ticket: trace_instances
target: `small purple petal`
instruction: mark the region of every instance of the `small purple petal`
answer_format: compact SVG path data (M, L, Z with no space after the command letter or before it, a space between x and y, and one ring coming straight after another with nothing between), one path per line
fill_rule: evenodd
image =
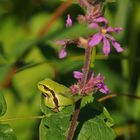
M105 29L109 32L114 32L114 28L112 27L108 27Z
M109 34L105 34L105 37L111 40L111 41L115 41L115 38Z
M67 41L63 40L59 40L55 42L57 43L55 44L62 45L66 45Z
M121 45L116 41L112 41L112 44L118 53L123 51L125 49L121 48Z
M94 23L89 24L89 28L92 28L99 29L99 25L98 24L93 22Z
M83 75L83 73L78 71L74 71L73 74L74 74L74 78L79 79L81 79Z
M122 28L114 28L114 32L118 33L122 31L124 29Z
M65 47L61 49L59 53L59 58L61 59L67 56L66 48Z
M97 82L102 81L104 81L105 78L99 73L95 78Z
M103 41L103 54L104 52L105 56L109 56L108 55L110 52L110 44L108 40L108 38L107 40L104 36Z
M70 16L70 14L67 15L66 23L66 27L71 27L72 25L72 20Z
M98 17L100 18L97 18L93 21L98 22L102 22L107 24L108 22L108 20L107 19L103 17Z
M109 94L110 92L110 91L105 83L104 82L99 90L101 92L105 94Z
M94 72L91 73L91 78L94 78Z
M107 27L107 29L105 29L109 32L114 32L118 33L124 29L120 28Z
M90 47L93 47L99 44L101 41L103 37L102 34L98 33L94 34L96 35L93 35L89 41L89 43L88 43Z
M96 79L96 85L100 92L107 94L111 91L106 87L108 86L104 83L104 79L105 79L102 75L98 74L95 79Z

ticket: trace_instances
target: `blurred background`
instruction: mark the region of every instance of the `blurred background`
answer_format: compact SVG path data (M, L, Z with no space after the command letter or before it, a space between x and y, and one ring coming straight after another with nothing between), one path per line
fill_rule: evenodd
M87 35L88 33L82 31L81 27L76 24L76 18L78 14L83 14L84 12L75 2L68 6L61 16L56 15L57 19L50 21L55 14L56 9L66 0L0 0L0 85L7 103L7 112L3 118L23 117L27 117L41 115L40 106L40 93L37 88L37 82L47 77L57 81L68 86L75 82L72 73L74 70L78 70L82 68L84 57L84 50L79 48L72 44L68 48L68 57L62 60L58 60L58 53L61 47L61 46L56 45L54 40L70 36L75 37L81 35ZM125 50L123 54L119 55L113 50L107 61L101 53L101 47L99 47L94 69L95 73L100 73L105 75L107 84L113 93L134 95L136 96L140 96L140 49L139 45L140 41L140 0L116 0L116 2L106 4L105 16L109 19L111 27L123 27L124 31L119 35L115 36ZM140 140L140 100L127 97L119 96L102 103L108 108L108 109L114 120L115 125L113 127L117 135L117 140ZM8 122L14 130L19 140L37 140L39 136L39 120L20 120L16 121L12 121ZM65 21L68 13L70 13L76 27L71 30L73 31L67 31L65 27ZM46 31L46 27L50 27ZM51 26L47 23L50 22Z

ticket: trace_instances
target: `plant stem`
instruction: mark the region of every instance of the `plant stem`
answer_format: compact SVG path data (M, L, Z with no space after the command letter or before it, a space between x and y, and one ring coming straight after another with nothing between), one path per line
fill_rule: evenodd
M23 120L36 119L41 119L45 117L45 115L41 115L43 116L35 116L23 117L19 117L11 118L1 119L0 122L7 122L12 121Z
M92 50L91 47L87 46L86 50L85 51L85 62L84 66L82 70L83 70L83 77L81 81L81 84L83 88L87 80L89 71L90 62L91 50ZM82 92L83 92L83 91L82 90Z
M67 140L72 140L75 130L76 124L80 110L80 107L82 99L78 100L75 104L75 110L73 114L71 122L69 131L67 136ZM83 89L85 88L84 87L86 83L88 77L90 62L91 49L92 50L88 45L85 51L85 63L83 69L83 77L81 81L81 87L83 87ZM83 91L82 89L81 94L85 95L84 94L84 90Z
M71 122L70 127L67 138L67 140L72 140L75 130L75 128L78 117L80 110L81 100L83 99L81 99L77 101L75 105L75 110L73 114Z
M98 99L98 102L102 102L109 99L116 97L118 97L122 96L127 97L132 99L136 99L140 100L140 96L136 96L131 94L123 94L116 93L102 97Z

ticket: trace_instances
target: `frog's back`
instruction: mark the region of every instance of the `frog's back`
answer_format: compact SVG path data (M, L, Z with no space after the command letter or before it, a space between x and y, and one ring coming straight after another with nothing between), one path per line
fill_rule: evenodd
M52 80L48 78L47 78L42 81L40 83L47 86L48 88L58 93L63 93L63 94L69 91L69 88Z

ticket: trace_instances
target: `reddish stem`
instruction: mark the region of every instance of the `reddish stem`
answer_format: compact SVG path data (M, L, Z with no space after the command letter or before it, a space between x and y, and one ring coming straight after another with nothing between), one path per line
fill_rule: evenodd
M75 110L73 114L71 122L69 131L67 136L67 140L72 140L75 130L76 124L80 110L80 107L82 99L78 100L75 104ZM81 86L84 87L86 83L89 71L90 58L91 50L91 49L88 45L85 51L85 63L83 69L83 79L81 80L82 82L81 81ZM84 94L84 90L83 91L82 89L81 94Z
M83 77L81 81L81 88L82 86L84 90L84 87L86 83L88 76L90 63L91 49L92 51L91 47L87 46L86 50L85 51L85 62L84 66L82 70L83 70ZM84 91L83 89L81 92L81 94L85 94L83 93Z
M71 140L73 137L75 130L75 128L78 117L80 111L81 99L80 100L76 102L75 106L75 110L73 114L71 122L70 127L67 138L67 140Z

